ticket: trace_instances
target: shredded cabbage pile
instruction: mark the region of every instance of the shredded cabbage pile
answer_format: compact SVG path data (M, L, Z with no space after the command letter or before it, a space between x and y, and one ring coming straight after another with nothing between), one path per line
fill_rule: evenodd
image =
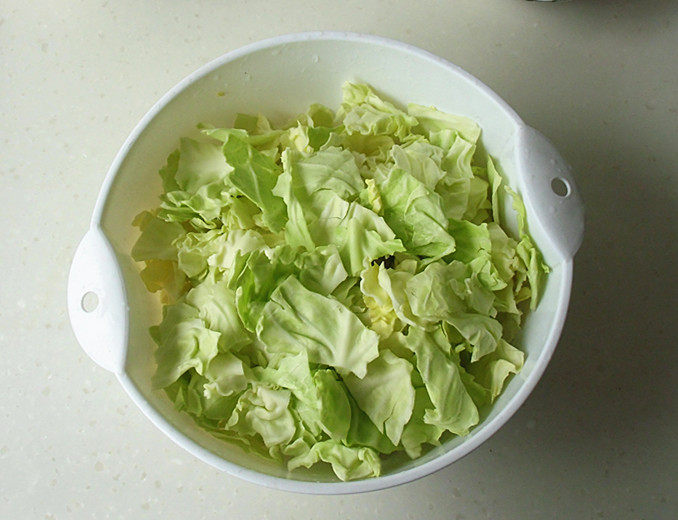
M160 291L164 304L162 322L149 331L157 345L155 387L165 389L171 400L208 432L258 454L282 461L289 470L328 462L341 480L379 476L382 456L400 450L413 458L452 435L465 436L479 421L479 409L498 397L509 375L521 369L525 355L511 344L526 312L535 305L547 268L527 231L524 206L519 196L506 186L491 159L476 151L481 129L473 120L411 103L405 111L378 97L368 85L345 83L339 111L315 104L283 128L274 128L263 115L237 115L233 128L201 128L202 140L184 138L160 172L164 189L159 208L139 214L133 223L142 230L131 256L146 264L140 274L149 291ZM513 239L502 224L500 205L511 196L519 230Z

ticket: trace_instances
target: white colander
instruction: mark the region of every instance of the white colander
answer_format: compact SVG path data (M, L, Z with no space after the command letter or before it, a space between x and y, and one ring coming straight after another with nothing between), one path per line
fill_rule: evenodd
M216 59L187 77L157 102L134 129L115 158L100 191L89 230L75 253L68 284L68 308L72 327L81 346L94 361L115 374L132 399L161 430L182 447L213 466L244 479L275 488L308 493L350 493L380 489L418 479L460 459L492 435L518 409L540 378L555 348L566 315L571 285L573 258L583 235L583 209L570 169L550 143L539 132L525 125L512 109L485 85L454 65L417 48L384 38L344 33L305 33L278 37L247 46ZM128 254L139 233L130 223L138 212L157 206L161 185L157 172L168 154L177 147L179 137L195 134L197 122L230 126L237 112L259 112L281 121L304 110L315 101L336 108L340 102L340 86L347 80L366 82L396 102L433 105L443 111L469 116L481 125L484 149L496 159L508 183L524 196L530 230L551 269L538 309L528 316L517 345L527 353L525 367L511 381L481 423L468 436L454 438L413 461L396 455L385 459L381 477L353 482L338 482L326 465L289 472L277 463L264 461L199 429L187 415L177 412L165 394L150 387L154 369L153 344L147 328L160 321L161 307L158 297L147 292L139 277L139 267Z

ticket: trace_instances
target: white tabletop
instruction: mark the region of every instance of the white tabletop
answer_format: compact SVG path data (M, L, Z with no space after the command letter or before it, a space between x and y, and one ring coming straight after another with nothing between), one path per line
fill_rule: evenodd
M200 519L423 519L648 519L676 517L677 462L675 369L677 360L675 327L678 190L678 4L673 0L528 2L520 0L390 1L217 1L61 0L0 3L0 359L0 519L135 518ZM575 282L568 323L550 367L527 403L493 438L463 460L428 478L391 490L355 496L333 497L299 496L260 488L216 471L174 445L136 409L112 375L94 365L76 343L66 315L65 290L69 262L80 237L85 233L98 189L111 160L133 126L160 95L204 62L249 42L284 33L317 29L347 30L382 35L420 46L461 66L495 89L527 122L547 134L574 168L587 205L587 236L575 263Z

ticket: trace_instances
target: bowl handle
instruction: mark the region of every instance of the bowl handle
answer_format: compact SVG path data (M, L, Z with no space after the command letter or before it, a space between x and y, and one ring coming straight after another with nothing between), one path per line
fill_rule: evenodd
M122 274L113 249L100 228L95 226L86 233L76 250L69 274L67 295L68 309L71 325L78 341L87 354L100 366L115 373L123 372L128 335L128 309Z
M584 230L584 207L570 167L547 138L532 127L522 125L517 134L516 147L516 164L525 181L521 187L529 214L534 215L550 238L561 255L566 258L573 258L582 243Z

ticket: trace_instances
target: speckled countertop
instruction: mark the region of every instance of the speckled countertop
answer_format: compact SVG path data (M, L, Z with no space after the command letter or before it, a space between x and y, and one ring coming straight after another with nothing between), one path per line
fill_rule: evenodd
M0 1L0 255L0 512L1 519L137 518L322 519L390 518L433 519L668 519L677 517L676 365L676 258L678 199L678 4L673 0L528 2L519 0L466 0L430 2L361 0L341 2L261 1L91 1L63 0L24 2ZM378 34L415 44L457 63L492 87L529 123L548 135L575 169L588 209L587 236L576 261L571 311L560 345L542 381L520 411L488 442L452 467L412 484L383 492L341 497L297 496L260 488L222 474L178 448L141 415L111 375L91 362L78 346L68 324L65 302L66 279L72 253L87 227L98 189L112 158L135 123L161 94L204 62L248 42L283 33L318 29L347 30Z

